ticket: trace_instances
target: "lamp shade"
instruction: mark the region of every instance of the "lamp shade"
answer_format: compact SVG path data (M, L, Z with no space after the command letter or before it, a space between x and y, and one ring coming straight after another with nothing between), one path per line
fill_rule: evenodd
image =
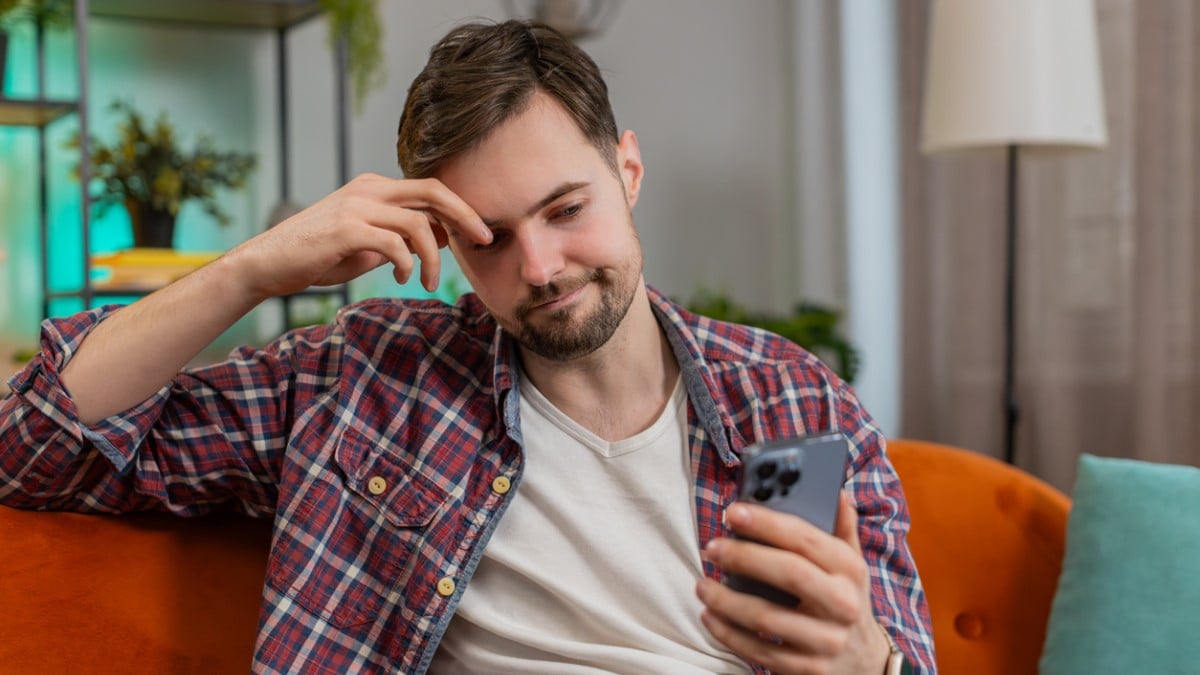
M1107 142L1099 59L1095 10L1092 0L932 0L922 127L922 150L927 152L1009 144L1101 147Z

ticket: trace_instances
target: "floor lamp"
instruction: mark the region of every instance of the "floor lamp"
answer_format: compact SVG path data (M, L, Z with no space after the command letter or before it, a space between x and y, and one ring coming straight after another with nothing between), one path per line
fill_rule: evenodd
M1011 464L1015 458L1015 435L1019 410L1015 387L1018 184L1019 151L1022 146L1045 146L1063 148L1100 148L1107 142L1099 59L1095 10L1092 0L933 0L930 17L922 127L922 152L931 153L993 147L1006 147L1007 174L1004 327L1004 459Z

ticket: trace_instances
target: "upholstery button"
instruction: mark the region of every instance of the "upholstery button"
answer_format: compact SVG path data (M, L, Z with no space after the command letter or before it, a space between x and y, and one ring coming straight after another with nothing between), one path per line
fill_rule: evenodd
M492 482L492 490L496 493L502 495L506 494L510 490L511 486L510 480L504 476L497 476Z
M975 613L967 612L963 612L956 615L954 622L956 632L962 637L970 639L975 639L984 635L985 631L985 624L983 618Z
M447 597L451 595L455 592L456 585L453 579L449 577L445 577L437 582L437 590L440 595Z
M382 495L387 489L387 483L385 479L379 476L372 476L368 482L368 489L372 495Z

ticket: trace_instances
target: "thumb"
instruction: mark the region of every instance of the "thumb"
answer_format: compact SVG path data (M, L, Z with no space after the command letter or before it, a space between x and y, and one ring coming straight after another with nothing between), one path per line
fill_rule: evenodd
M857 512L847 493L844 489L839 495L839 507L834 536L847 542L854 551L861 554L861 546L858 535Z

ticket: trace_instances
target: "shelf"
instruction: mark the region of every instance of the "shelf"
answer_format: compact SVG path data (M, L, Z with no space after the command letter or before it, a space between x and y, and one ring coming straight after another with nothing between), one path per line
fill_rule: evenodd
M205 25L216 27L283 28L302 22L320 14L322 10L318 0L90 0L89 14L96 17L174 22Z
M145 296L159 289L162 287L134 286L107 286L102 288L92 288L92 296L98 298L125 297ZM344 284L330 287L311 287L297 293L278 297L285 300L300 297L316 297L338 295L346 296L347 290ZM54 299L81 298L84 294L82 290L75 291L56 291L47 293L47 299Z
M16 126L43 127L60 118L75 111L78 104L72 101L64 101L16 99L0 97L0 126Z
M288 195L287 113L287 31L293 27L324 15L323 0L75 0L75 14L93 19L166 24L197 29L228 29L269 30L274 32L278 63L278 91L280 130L281 195ZM80 300L91 306L103 298L123 302L152 293L207 262L196 258L194 254L156 254L130 261L131 250L118 257L89 254L89 219L83 219L81 226L83 246L83 286L67 290L51 291L48 273L48 210L43 208L40 213L42 315L50 316L50 301L63 299ZM65 115L83 113L88 109L87 90L87 21L76 21L73 26L75 42L83 56L77 69L79 101L8 99L0 96L0 125L37 127L40 140L45 141L45 126ZM340 297L343 305L350 303L349 284L332 287L313 287L281 298L284 326L290 325L292 300L303 296ZM38 185L40 204L47 201L47 176L43 167ZM344 146L346 136L344 115L338 115L338 140ZM338 78L339 92L345 89L345 65L339 65ZM46 45L38 39L35 45L40 67ZM108 267L100 279L92 273L103 264ZM90 202L87 191L82 189L82 202L86 210ZM345 155L343 146L341 154L344 175Z

